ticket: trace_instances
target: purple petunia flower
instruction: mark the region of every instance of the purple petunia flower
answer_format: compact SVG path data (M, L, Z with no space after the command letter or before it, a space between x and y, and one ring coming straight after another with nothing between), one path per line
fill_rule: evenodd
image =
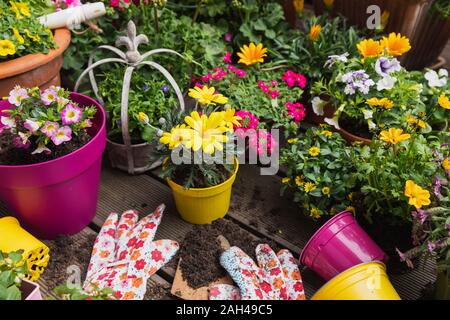
M162 89L163 91L163 92L167 93L169 91L169 87L166 83L166 85L164 85Z
M356 91L360 91L361 93L366 94L369 92L371 86L375 84L373 80L371 80L368 74L363 70L357 70L359 71L350 72L345 74L341 77L340 81L346 83L346 86L344 90L346 94L352 95L356 93Z
M387 76L391 73L393 72L397 72L401 70L401 66L399 62L396 58L390 59L385 57L381 57L376 61L375 66L375 70L379 75L383 77Z

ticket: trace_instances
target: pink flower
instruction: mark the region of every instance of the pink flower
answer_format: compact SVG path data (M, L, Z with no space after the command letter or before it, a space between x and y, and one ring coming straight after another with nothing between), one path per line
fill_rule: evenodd
M284 81L288 87L292 87L296 85L297 85L302 88L305 88L306 84L306 78L304 75L300 74L298 74L290 70L287 70L281 78Z
M243 110L240 110L235 113L235 116L239 116L242 119L237 121L241 124L240 125L239 127L234 125L234 130L240 129L244 131L244 132L250 129L256 130L258 126L259 123L258 118L251 113L247 111Z
M12 90L11 90L9 94L8 101L9 103L16 106L20 106L22 100L28 98L28 93L26 89L19 87L21 86L17 86Z
M257 83L259 88L261 88L265 86L267 86L264 81L260 80L259 79L258 83Z
M277 86L278 84L279 83L275 80L272 80L270 81L272 86Z
M276 146L277 144L275 140L270 133L269 133L265 130L260 130L255 134L249 137L249 146L253 149L255 150L258 155L264 154L271 154Z
M38 130L40 126L38 122L28 119L24 121L24 127L30 131L32 133L36 132Z
M25 137L23 133L20 135L14 137L12 142L15 147L19 149L27 149L31 146L31 142L28 139L28 137Z
M59 124L55 122L52 122L48 121L46 122L45 122L43 127L39 130L43 133L48 137L50 138L54 135L55 135L59 128Z
M153 259L156 262L158 262L164 259L163 258L161 251L160 251L156 249L155 250L151 252L152 261Z
M121 0L110 0L110 6L113 7L119 7L120 1Z
M82 109L74 105L70 104L69 104L61 111L61 116L63 124L70 125L68 124L76 123L80 121L82 116Z
M235 72L235 73L238 77L243 78L246 76L246 72L245 71L241 69L237 69Z
M210 72L209 74L201 76L201 81L205 83L206 82L210 81L212 79L212 75Z
M56 91L51 88L47 89L41 94L41 99L46 106L50 105L52 102L57 101L58 97L59 98Z
M304 119L306 115L304 106L300 103L287 102L285 105L288 111L288 115L292 116L294 118L294 122L297 124L302 120Z
M14 118L9 117L5 116L1 116L0 121L2 125L3 123L4 128L9 129L16 127L16 122Z
M214 73L213 79L216 80L220 80L227 75L227 72L223 71L221 71L217 72L215 75Z
M223 62L229 64L233 63L232 62L231 57L231 53L227 51L224 57L223 58Z
M270 90L271 89L267 86L265 86L261 87L261 88L264 93L268 93Z
M225 41L227 42L231 42L232 38L232 34L228 32L227 32L224 37Z
M276 99L278 97L279 93L277 90L272 90L271 92L270 90L270 95L272 99Z
M72 131L70 127L66 126L59 128L56 132L51 138L51 139L56 146L57 144L57 146L72 139Z
M232 66L234 65L228 64L227 69L233 72L236 70L236 67Z
M68 8L79 6L81 5L81 1L79 0L63 0Z
M305 76L301 74L297 74L296 76L296 80L299 87L304 88L306 87L306 78Z

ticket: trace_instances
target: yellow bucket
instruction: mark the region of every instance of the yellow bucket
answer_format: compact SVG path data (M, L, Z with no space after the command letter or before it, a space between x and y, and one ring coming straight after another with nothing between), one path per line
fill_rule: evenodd
M239 165L237 159L235 161L235 169L233 175L226 181L218 185L207 188L194 188L186 189L169 179L167 181L172 190L177 209L183 219L188 222L195 224L208 224L217 219L224 217L228 211L230 203L232 186L235 180Z
M357 265L339 274L326 283L312 298L312 300L401 300L398 294L392 285L387 275L385 265L381 262L376 261Z
M20 226L19 221L13 217L0 218L0 250L4 252L11 252L20 250L24 250L23 256L27 263L29 271L29 275L25 278L32 281L36 281L44 271L49 261L49 248L44 244Z

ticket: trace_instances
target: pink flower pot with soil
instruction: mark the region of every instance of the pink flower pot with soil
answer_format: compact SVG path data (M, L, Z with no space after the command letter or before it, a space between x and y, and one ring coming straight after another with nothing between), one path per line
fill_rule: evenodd
M22 295L22 300L43 300L42 295L40 290L40 286L36 283L26 280L22 280L22 282L20 288Z
M95 106L97 110L92 127L87 130L92 139L80 148L69 154L53 160L36 164L15 166L11 165L0 165L0 198L20 221L24 228L39 238L48 239L53 239L60 235L73 235L85 228L95 216L99 188L102 156L106 143L105 112L99 103L87 96L73 92L69 98L83 107ZM11 107L7 101L0 101L0 112Z
M328 221L313 235L304 248L300 257L300 263L305 266L311 269L318 274L324 279L328 281L340 273L352 267L366 262L377 261L387 262L388 257L360 226L357 222L352 213L344 211L338 214Z

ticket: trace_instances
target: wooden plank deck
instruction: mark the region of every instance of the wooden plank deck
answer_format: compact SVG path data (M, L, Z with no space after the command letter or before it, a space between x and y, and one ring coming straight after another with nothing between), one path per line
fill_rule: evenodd
M86 256L86 252L90 252L96 234L110 212L120 212L130 209L137 209L142 216L148 214L161 203L165 203L167 207L161 224L156 235L156 239L171 239L182 242L186 233L191 229L192 225L182 220L177 213L170 190L166 184L158 178L156 171L147 175L131 176L119 171L104 167L103 172L97 214L92 223L80 233L71 237L66 249L72 255L64 257L60 257L64 250L59 249L53 260L58 262L58 269L64 269L71 265L77 265L84 274L90 255L80 260L81 255ZM306 218L299 213L296 205L287 197L281 197L279 191L280 185L278 176L259 176L259 167L252 165L242 165L233 188L231 208L226 217L257 237L271 239L283 247L290 249L296 258L309 238L320 225ZM403 299L419 299L424 286L433 280L433 263L426 263L422 267L402 275L391 275L391 280ZM147 299L173 299L169 292L178 259L174 259L171 263L152 277L148 284ZM325 282L309 270L305 269L302 273L307 297L311 297ZM56 298L52 291L55 285L54 272L55 266L51 264L39 281L42 287L44 296ZM0 204L0 216L8 213L6 208ZM51 248L55 246L55 241L45 241Z

